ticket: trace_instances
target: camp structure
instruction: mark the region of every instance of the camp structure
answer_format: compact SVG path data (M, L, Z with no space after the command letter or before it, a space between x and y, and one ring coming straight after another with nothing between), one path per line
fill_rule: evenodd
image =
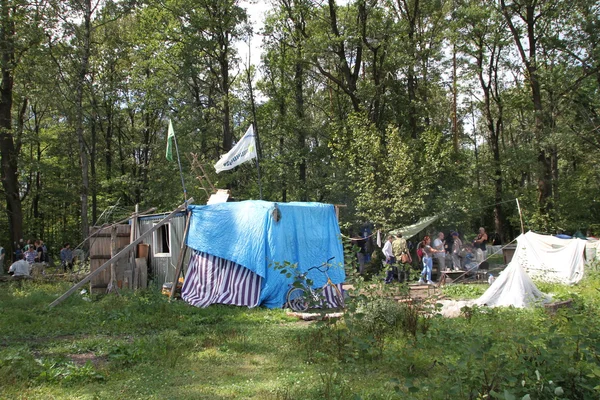
M584 253L586 246L586 241L579 239L562 239L551 236L537 234L531 231L517 237L516 249L511 261L506 268L482 296L476 300L476 304L491 306L506 306L525 307L535 304L550 302L550 297L541 292L534 283L532 278L549 282L568 284L578 283L583 277L585 260Z
M102 227L91 227L90 232L90 271L94 272L102 266L105 261L109 260L133 241L140 238L140 242L131 250L131 254L118 260L111 268L105 268L90 281L90 292L95 293L103 293L107 291L111 283L119 288L135 289L147 287L148 281L159 286L174 279L177 262L182 251L181 247L184 237L186 210L181 210L173 215L168 221L157 226L168 214L136 214L126 223L119 223ZM149 232L153 227L157 228Z
M586 241L581 239L562 239L552 236L538 234L530 231L517 237L517 246L511 262L518 262L531 278L548 282L568 284L576 284L583 278L585 261L584 255L585 251Z
M51 307L58 304L88 281L94 282L103 291L112 284L133 281L141 287L140 279L144 279L144 263L148 263L149 278L157 284L177 280L182 270L185 278L181 297L190 304L201 307L219 303L252 307L263 305L271 308L284 306L287 292L298 274L307 273L307 278L316 289L324 286L327 280L325 274L310 267L319 266L331 258L328 275L340 290L345 278L343 252L339 227L334 206L320 203L277 203L262 201L241 201L199 206L182 205L169 214L135 215L129 223L130 240L128 245L123 232L123 243L111 246L111 259L97 257L104 263L97 262L89 275L52 303ZM333 287L327 287L324 293L330 307L336 307L332 293ZM120 228L110 227L113 242Z
M168 214L157 214L141 216L137 219L137 224L138 234L144 238L139 246L138 256L145 256L148 264L148 278L156 285L161 286L166 282L173 282L179 258L182 251L181 245L184 240L186 220L186 212L183 211L176 214L166 223L161 225L158 229L147 235L145 234L161 221ZM183 263L187 263L189 259L189 252L185 252Z
M518 262L512 261L507 267L493 283L483 295L475 301L475 304L493 307L502 306L511 306L519 308L524 308L538 304L542 304L550 302L551 298L539 290L535 284Z
M163 225L171 220L174 216L187 209L188 204L193 202L192 198L178 207L155 224L141 236L137 235L137 223L134 222L130 231L131 242L120 249L117 242L118 234L118 224L114 224L110 226L111 236L111 258L105 261L99 266L93 269L90 267L90 273L84 278L51 303L49 306L54 307L62 302L76 291L102 274L104 274L106 269L110 267L110 277L109 282L105 289L108 291L117 290L118 282L117 264L122 260L127 259L131 260L126 264L130 268L134 268L139 271L133 273L133 281L138 282L142 281L145 275L143 266L138 264L138 260L136 248L138 244L142 243L145 237L156 231ZM136 221L139 216L137 210L132 219ZM93 236L92 234L89 239L91 240Z
M182 290L182 298L190 304L201 307L217 303L254 307L258 305L274 308L283 306L287 292L293 283L296 275L308 272L307 277L316 289L325 285L327 276L315 269L308 271L312 266L319 266L331 259L328 275L340 290L345 277L341 236L334 206L320 203L277 203L262 201L243 201L188 207L191 214L187 245L192 251ZM330 303L333 296L324 293L331 306L342 306Z

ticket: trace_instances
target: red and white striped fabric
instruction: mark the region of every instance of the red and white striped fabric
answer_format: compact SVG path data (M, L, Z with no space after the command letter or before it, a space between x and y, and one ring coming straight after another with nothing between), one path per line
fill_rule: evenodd
M240 265L230 261L201 252L195 251L191 255L188 269L182 290L182 298L192 305L203 308L213 304L225 304L241 306L254 307L258 305L261 291L262 278L255 273Z

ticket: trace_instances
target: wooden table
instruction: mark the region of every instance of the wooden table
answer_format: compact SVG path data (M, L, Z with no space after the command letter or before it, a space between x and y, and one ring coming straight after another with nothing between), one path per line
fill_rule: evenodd
M480 270L474 269L470 271L461 270L457 271L450 270L452 271L443 271L441 274L440 281L444 282L446 277L450 278L453 282L457 282L465 279L468 277L472 277L474 276L476 280L480 281L480 280L484 279L488 272L487 270Z

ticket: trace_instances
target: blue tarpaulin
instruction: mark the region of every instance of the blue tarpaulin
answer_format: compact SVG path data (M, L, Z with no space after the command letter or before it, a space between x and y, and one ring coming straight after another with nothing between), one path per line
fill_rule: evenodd
M283 306L289 285L293 283L294 277L288 278L278 270L273 269L274 264L287 262L297 265L298 273L305 272L308 268L322 264L334 256L328 273L335 284L344 282L343 251L340 232L333 205L317 203L277 203L262 201L242 201L200 206L190 206L191 216L187 245L193 249L235 262L251 270L263 278L260 299L260 304L272 308ZM326 282L325 275L313 269L308 276L314 283L315 288L323 286Z

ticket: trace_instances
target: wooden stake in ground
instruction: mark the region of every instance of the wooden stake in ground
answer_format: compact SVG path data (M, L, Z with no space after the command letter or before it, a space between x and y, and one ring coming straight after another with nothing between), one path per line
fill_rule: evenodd
M187 208L187 205L193 202L193 198L185 202L155 225L153 227L123 249L93 272L89 274L81 281L75 285L48 306L51 308L59 304L93 278L98 275L112 263L128 255L132 248L141 242L145 236L154 232L174 217L178 213Z
M110 279L109 283L107 287L107 293L115 292L119 295L116 273L116 262L112 262L110 265ZM111 261L115 257L117 250L117 225L113 225L111 228Z
M181 273L183 261L184 261L185 251L187 248L185 244L189 228L190 221L191 217L191 212L187 211L186 220L183 237L178 258L177 262L176 271L171 291L170 296L171 301L174 297L179 277Z

